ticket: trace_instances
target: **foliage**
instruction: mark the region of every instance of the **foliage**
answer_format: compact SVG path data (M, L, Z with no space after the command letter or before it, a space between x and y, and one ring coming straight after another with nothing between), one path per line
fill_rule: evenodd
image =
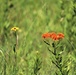
M61 75L59 71L56 67L56 66L52 64L53 55L51 55L47 49L47 47L44 43L42 38L41 35L46 32L52 32L52 31L57 33L61 32L64 33L65 36L63 41L60 42L61 47L58 48L59 52L61 50L65 51L64 52L62 56L63 60L62 62L68 66L69 74L67 75L76 75L76 43L75 45L76 41L76 0L0 0L0 64L0 75L34 75L34 73L38 75L55 75L56 70L57 71L59 75ZM18 43L17 46L16 51L17 55L13 50L14 47L15 49L15 45L16 39L14 35L13 31L11 31L12 26L13 27L18 27L19 29L17 33L18 35L17 39ZM17 59L16 60L16 64L15 61L15 55ZM52 47L49 49L53 49ZM46 41L50 42L49 40ZM66 63L64 62L65 60L66 62ZM38 54L38 58L37 56ZM38 60L38 64L37 62ZM64 67L66 67L65 65ZM35 70L36 68L36 72ZM40 53L37 53L38 52Z

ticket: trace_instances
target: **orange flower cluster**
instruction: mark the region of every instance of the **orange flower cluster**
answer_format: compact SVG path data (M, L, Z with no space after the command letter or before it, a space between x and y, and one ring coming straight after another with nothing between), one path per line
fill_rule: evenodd
M41 36L44 38L52 38L54 40L59 40L64 38L64 34L63 33L59 33L57 34L54 32L50 33L46 33Z

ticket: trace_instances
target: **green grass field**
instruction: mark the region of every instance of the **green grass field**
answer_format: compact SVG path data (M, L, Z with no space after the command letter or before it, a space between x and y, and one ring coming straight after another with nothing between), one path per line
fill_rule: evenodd
M0 75L76 75L76 0L0 0ZM42 34L47 33L52 33L50 32L55 32L56 34L61 33L65 34L64 35L64 39L58 40L53 40L50 38L44 38L43 39ZM14 27L18 27L19 28L16 32L10 29ZM54 53L55 51L56 49L56 54ZM48 45L49 44L51 45ZM56 46L53 46L54 45Z

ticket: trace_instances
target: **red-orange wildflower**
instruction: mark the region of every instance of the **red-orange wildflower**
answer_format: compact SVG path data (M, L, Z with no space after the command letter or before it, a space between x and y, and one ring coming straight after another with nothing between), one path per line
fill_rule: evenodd
M57 35L55 34L57 33L53 32L48 34L50 34L50 37L54 36L52 35Z
M49 38L50 37L50 33L46 33L41 36L44 38Z
M58 33L57 35L58 39L63 39L64 38L64 34L62 33Z
M44 38L52 38L54 40L59 40L64 38L64 34L63 33L59 33L57 34L54 32L50 33L46 33L41 36Z
M50 38L52 38L54 40L58 40L57 35L57 34L53 32L54 33L50 33Z

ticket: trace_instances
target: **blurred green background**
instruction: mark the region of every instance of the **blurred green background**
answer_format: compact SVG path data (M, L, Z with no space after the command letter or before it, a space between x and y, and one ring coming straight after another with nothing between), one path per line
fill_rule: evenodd
M39 51L39 56L41 63L42 61L41 68L40 70L39 70L37 75L55 75L54 73L57 69L53 66L51 62L50 55L49 51L48 51L46 46L43 41L42 36L43 33L50 32L56 32L56 33L60 32L64 33L65 37L62 43L63 43L64 47L64 50L66 50L66 54L65 52L64 57L65 55L64 59L67 60L67 58L70 58L71 62L70 70L69 75L76 75L76 0L0 0L0 49L4 54L6 58L6 75L35 75L33 74L35 61L36 60L37 54L36 52ZM17 59L18 63L17 66L17 74L13 74L12 67L12 66L14 62L13 60L14 60L13 44L14 40L13 33L12 34L11 28L13 27L15 26L19 27L18 36L18 42L17 55ZM0 75L3 75L4 73L4 64L2 55L0 53Z

